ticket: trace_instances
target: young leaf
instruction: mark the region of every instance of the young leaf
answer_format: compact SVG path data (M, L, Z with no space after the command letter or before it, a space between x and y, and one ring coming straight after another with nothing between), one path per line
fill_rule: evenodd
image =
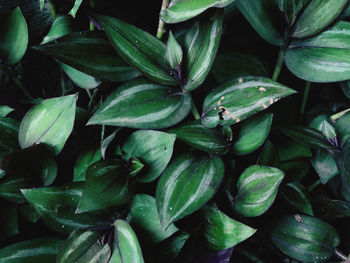
M210 71L211 66L215 58L219 45L222 33L223 15L222 10L216 10L215 12L211 12L209 17L207 17L195 22L187 32L185 37L184 44L185 59L183 63L187 70L186 77L186 82L182 88L186 90L193 90L200 86L203 83Z
M238 192L234 200L234 206L236 211L240 214L246 217L255 217L260 215L267 211L272 205L276 197L279 186L284 177L284 173L280 170L276 168L265 166L254 165L247 168L240 176L237 182L237 188Z
M266 114L257 115L250 118L245 121L240 125L237 136L238 137L237 141L233 145L232 152L238 155L242 155L250 153L257 149L263 144L267 137L269 133L272 123L273 113L264 113Z
M94 163L98 161L102 158L101 152L99 148L95 148L91 147L93 148L88 148L81 151L80 152L75 162L74 169L73 182L81 181L85 181L86 179L86 172L89 166Z
M293 182L291 183L287 183L282 189L281 193L282 195L287 201L289 203L300 212L313 216L314 216L313 211L311 206L309 194L305 186L298 182Z
M28 43L28 29L26 21L19 7L17 7L8 15L6 17L0 26L0 61L7 64L13 65L20 61L24 55L26 51Z
M95 77L103 80L116 81L126 81L141 75L138 71L126 64L115 51L114 49L103 32L99 31L95 31L91 32L79 32L70 34L43 45L33 47L34 49L54 57L58 60L78 70Z
M41 43L41 44L45 44L49 42L57 39L63 36L73 32L75 28L74 19L70 16L61 15L57 16L53 22L49 31Z
M57 238L37 238L24 241L18 242L0 249L0 263L13 263L26 262L30 263L33 262L38 263L42 263L55 262L56 254L57 254L62 243L62 240Z
M191 121L177 126L173 128L168 131L170 133L174 133L178 139L195 148L212 154L221 155L227 153L231 145L224 137L220 132L214 129L210 129L203 126L199 120Z
M127 161L131 158L135 157L139 158L146 167L144 168L147 170L141 172L137 175L136 180L140 182L150 182L156 179L163 172L170 160L173 152L173 149L176 136L166 133L158 131L146 130L140 130L135 132L130 135L122 146L122 152L125 154L121 157Z
M114 232L113 251L110 262L127 263L142 263L144 262L140 246L136 235L128 223L122 220L116 220L114 223Z
M44 100L30 109L23 118L19 128L18 140L22 149L27 148L35 144L43 143L49 147L55 155L60 153L73 128L75 114L77 95L69 95L67 96L49 99Z
M317 263L326 262L332 255L335 249L339 244L339 236L332 226L316 218L305 215L296 215L287 216L278 221L271 233L271 237L273 244L288 256L303 262L313 262Z
M322 184L326 184L330 179L339 174L339 169L338 171L337 165L333 157L326 151L319 149L318 149L313 156L310 161L313 167L317 173L319 177Z
M75 0L74 6L73 7L70 11L69 13L74 19L76 15L76 14L78 11L83 1L84 0Z
M223 84L215 89L207 95L203 104L203 108L201 120L203 125L210 128L215 128L218 124L223 125L231 125L247 118L267 108L280 99L295 93L295 91L283 85L266 78L249 76L234 79Z
M350 57L349 52L350 44L350 23L348 22L340 21L330 28L313 37L302 40L294 40L288 48L285 54L285 63L289 70L298 77L311 82L333 82L346 80L349 78L350 70ZM330 8L331 11L334 8Z
M139 194L135 196L130 205L130 212L131 218L130 223L131 225L139 235L142 239L151 244L155 244L160 242L164 240L179 230L175 225L171 224L168 229L164 231L160 223L155 199L151 196L143 194Z
M333 22L337 17L343 10L348 1L346 0L339 0L335 2L326 1L322 0L312 0L303 11L297 20L294 26L292 31L291 36L297 38L306 38L311 36L319 32Z
M0 118L4 118L5 117L10 113L13 111L14 111L14 109L6 105L2 105L1 107L0 105Z
M237 6L240 11L245 17L251 25L261 37L270 43L274 45L280 46L284 43L283 36L283 32L279 25L283 25L283 21L277 14L275 5L274 0L236 0L235 2Z
M191 108L191 97L189 93L183 93L176 89L155 84L143 78L139 78L126 83L120 87L107 98L88 122L88 125L95 124L101 124L144 129L162 129L173 125L184 119L188 114Z
M202 234L204 237L207 246L210 250L214 251L223 250L235 246L240 243L252 236L257 230L252 228L229 217L218 209L216 206L209 206L204 208L202 213L203 221L203 230Z
M171 68L176 69L180 64L182 62L183 56L182 48L174 37L171 31L170 31L166 48L166 52L165 54L166 60L168 64Z
M161 12L160 16L163 21L167 23L178 23L192 18L198 15L206 10L211 7L224 7L235 1L233 0L190 0L192 1L184 0L177 0L170 3L169 7Z
M77 208L77 213L87 212L102 209L113 206L122 205L128 203L132 198L134 190L134 184L128 181L124 167L124 163L119 160L104 160L91 165L87 171L86 179L86 183L84 188L82 197Z
M161 41L148 33L147 32L135 27L115 18L101 15L95 15L96 18L108 36L113 46L122 58L141 72L148 78L158 83L165 85L176 85L176 81L170 74L170 70L165 64L164 56L165 58L166 46Z
M174 159L163 173L157 185L156 194L156 200L161 224L164 230L173 222L186 216L196 211L214 196L220 185L224 175L224 165L222 161L219 157L200 154L194 152L181 155Z

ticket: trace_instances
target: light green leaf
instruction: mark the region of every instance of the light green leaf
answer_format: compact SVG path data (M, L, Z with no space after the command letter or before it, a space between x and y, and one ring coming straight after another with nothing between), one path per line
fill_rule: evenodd
M73 17L75 18L76 14L78 11L83 1L84 0L75 0L74 6L73 7L70 11L69 14Z
M14 109L6 105L2 105L1 107L0 105L0 118L4 118L5 117L10 113L13 111L14 111Z
M62 63L59 63L62 69L75 84L79 87L85 89L93 89L97 87L101 84L101 81L97 80L96 78L86 74L74 68Z
M165 56L168 64L171 68L176 69L180 64L182 62L183 56L182 48L174 37L171 31L170 31L166 48L166 51Z
M86 172L89 166L94 163L100 160L102 157L100 149L98 148L90 147L92 148L88 148L81 151L80 152L75 162L74 169L73 183L74 182L81 181L85 181L86 179Z
M57 39L63 36L73 32L75 28L74 21L74 19L70 16L60 15L58 16L57 16L53 22L49 31L41 43L41 44L45 44L49 42Z

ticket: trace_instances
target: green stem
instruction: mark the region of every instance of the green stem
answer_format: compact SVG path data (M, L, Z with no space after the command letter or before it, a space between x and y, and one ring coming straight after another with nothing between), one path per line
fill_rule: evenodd
M257 263L266 263L254 255L250 253L250 252L243 249L238 249L240 248L235 247L235 251L240 254L244 256L250 260L251 261Z
M49 3L51 15L54 20L56 17L56 9L52 1L53 0L49 0Z
M162 21L159 17L159 22L157 32L157 38L160 39L161 39L164 33L164 29L165 23L164 25L163 19ZM162 0L162 4L160 12L161 12L167 8L169 1L170 0Z
M308 191L311 192L318 186L322 183L320 181L318 178L318 180L313 183L313 184L308 187Z
M278 57L274 70L272 78L272 80L277 81L278 78L280 74L283 64L284 60L284 56L286 48L286 45L282 45L284 46L281 46L278 56Z
M200 119L200 115L198 110L193 100L192 101L192 108L191 108L193 116L194 116L195 120L199 120Z
M90 22L89 27L90 31L94 31L95 30L95 26L94 26L93 22ZM95 1L94 0L90 0L90 6L91 8L95 8Z
M342 252L337 249L335 249L334 254L337 258L345 262L349 262L349 258L342 253Z
M350 111L350 107L349 109L344 110L331 116L330 119L335 122L335 121L341 117L346 113Z
M311 84L311 82L307 82L304 89L304 92L301 106L300 111L301 116L300 117L300 122L301 124L303 120L303 116L305 111L308 98Z

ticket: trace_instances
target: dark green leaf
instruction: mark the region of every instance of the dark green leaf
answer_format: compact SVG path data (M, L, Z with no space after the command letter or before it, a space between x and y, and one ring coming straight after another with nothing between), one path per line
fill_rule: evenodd
M234 206L236 211L242 215L246 217L253 217L258 216L262 214L268 210L272 205L276 197L279 186L284 177L284 172L276 168L265 166L254 165L247 168L240 176L237 182L237 188L238 192L234 200Z
M333 22L342 11L349 0L339 0L335 2L326 1L322 0L312 0L303 11L301 15L298 18L295 24L291 33L292 37L300 38L304 38L309 37L319 32Z
M41 158L42 167L41 176L43 184L43 186L48 186L52 184L55 180L57 175L57 165L55 160L54 157L49 154L42 159Z
M332 27L313 37L302 40L296 40L291 43L285 54L285 62L290 71L298 77L311 82L333 82L346 80L349 78L350 68L350 43L350 23L348 22L340 21Z
M343 197L346 201L350 202L350 151L348 150L343 150L345 151L335 153L334 158L337 164L338 169L340 173L340 191L339 191Z
M258 58L251 54L243 53L234 52L228 53L218 55L215 59L212 67L211 72L216 80L220 83L233 79L238 77L251 75L252 76L262 76L267 77L269 76L269 72L263 62Z
M0 149L6 150L8 151L12 151L19 148L18 139L18 135L19 125L18 121L13 119L0 117Z
M74 17L75 19L76 14L78 11L83 1L84 0L75 0L74 6L73 7L70 11L69 14L73 16L71 17Z
M187 70L186 77L186 82L182 88L186 90L193 90L200 86L203 83L210 71L211 66L215 58L219 45L222 33L223 15L222 10L217 10L214 12L210 13L210 17L206 17L201 20L195 22L185 35L184 45L185 55L184 65Z
M234 246L242 242L252 236L257 230L252 228L229 217L218 209L216 206L209 206L204 208L202 213L203 221L203 230L202 234L204 237L207 246L210 250L214 251L223 250Z
M350 140L350 113L345 113L343 116L338 119L335 125L336 131L338 133L340 141L340 145L345 148L348 148L350 144L349 138Z
M203 111L201 120L204 125L210 128L216 127L218 124L225 125L230 125L243 120L254 114L267 108L280 99L295 93L295 91L283 85L266 78L249 76L247 77L241 77L225 83L220 86L206 96L203 106Z
M57 238L36 238L16 243L6 247L0 249L0 263L54 263L57 254L62 243L62 240Z
M158 131L146 130L138 131L131 134L121 148L124 154L123 157L126 160L135 157L139 158L146 167L137 176L136 180L143 182L149 182L155 180L163 172L170 160L173 152L173 149L176 136L166 133Z
M265 144L260 154L258 159L257 164L267 166L277 166L279 162L279 156L276 147L268 140L266 140Z
M130 223L131 225L139 235L144 240L149 243L153 244L158 243L163 240L170 236L178 230L175 225L171 224L167 229L168 230L163 231L159 218L155 199L151 196L143 194L137 194L134 198L130 205L130 212L131 218Z
M201 124L202 123L198 120L194 121L187 122L176 127L167 132L176 134L178 139L195 148L212 154L216 154L221 155L227 153L230 147L230 144L218 130L212 129L207 128Z
M152 83L147 80L140 78L129 82L121 86L106 99L102 106L99 107L97 111L89 121L88 124L101 124L125 127L147 129L159 129L171 126L183 120L188 114L191 108L191 97L189 93L183 93L176 89L158 85Z
M122 220L118 220L114 222L114 228L115 228L114 232L113 253L110 262L121 263L142 263L144 262L140 246L137 239L136 235L128 223Z
M277 0L278 2L278 6L281 11L286 14L286 16L288 19L287 23L288 21L289 26L293 25L300 11L303 9L304 5L308 3L310 1L308 0Z
M0 26L0 61L11 65L15 64L21 60L26 51L28 43L28 29L26 21L19 7L17 7L8 15L6 17L2 22Z
M276 166L280 169L286 174L285 179L285 181L292 182L299 181L299 182L303 180L308 174L310 169L309 162L308 160L304 159L296 159L298 160L294 160L280 163Z
M315 213L322 218L326 220L338 220L339 218L350 217L350 203L340 200L334 200L327 197L320 195L322 196L317 196L317 198L313 200L313 205L315 208Z
M311 157L312 153L309 147L305 145L286 136L284 136L282 141L278 141L278 146L277 148L278 152L279 160L283 162L292 160L300 158Z
M278 247L282 252L291 257L304 262L313 262L317 263L326 262L332 255L335 249L339 244L339 237L335 230L328 224L316 218L305 215L300 215L296 214L296 215L287 216L280 220L275 226L271 234L272 241L276 247Z
M21 177L17 175L7 174L0 182L0 197L4 198L12 202L20 203L24 203L26 201L25 200L20 191L21 188L25 188L30 186L33 183L30 177Z
M35 209L35 208L28 203L26 203L19 206L19 210L20 214L30 222L34 223L38 222L38 221L40 218L41 217Z
M74 182L81 181L85 181L86 179L86 172L89 166L94 163L100 160L101 160L102 156L101 154L101 150L98 148L91 147L81 151L77 158L75 162L74 169L73 183Z
M177 41L174 37L171 31L170 31L166 48L166 55L165 53L166 60L169 66L172 68L176 69L181 63L183 58L183 54L182 49L178 42Z
M128 180L123 162L119 160L106 160L98 162L92 164L87 171L86 182L84 189L83 194L77 209L77 213L87 212L102 209L108 207L126 204L131 200L134 192L134 184Z
M0 215L0 223L1 221L0 230L0 240L5 240L10 237L12 236L20 233L18 226L18 218L17 205L9 202L5 202L1 202L2 211Z
M301 183L297 182L291 182L293 183L288 183L283 187L281 192L283 197L287 200L288 204L289 203L300 212L313 216L313 211L311 206L309 194L306 188Z
M75 114L77 95L70 95L66 96L44 100L30 109L23 118L19 128L19 133L18 138L21 148L27 148L35 144L43 143L49 147L56 155L60 153L73 128Z
M334 159L331 154L326 151L319 149L318 148L313 156L310 161L313 167L317 173L319 177L322 184L326 184L330 179L339 174L339 169L338 171L337 165Z
M179 231L167 239L160 243L159 248L160 257L165 259L169 262L176 262L176 259L185 245L190 236L187 232L181 231Z
M112 44L122 58L141 72L148 78L158 83L165 85L176 85L176 80L170 75L170 71L165 62L165 56L166 46L158 39L148 33L147 32L135 27L115 18L99 15L95 15L96 18L108 36Z
M194 152L181 155L174 159L163 173L158 183L156 191L156 200L159 213L160 221L165 230L171 223L192 213L197 210L213 197L220 185L224 174L224 165L221 159L217 156L213 157L208 155L200 154Z
M263 144L267 137L269 133L272 123L273 113L266 113L258 115L252 117L243 122L239 127L237 135L237 141L233 145L232 152L238 155L242 155L250 153L257 149Z
M238 8L258 34L267 41L272 44L281 46L283 43L283 30L279 27L283 25L283 21L278 15L275 5L274 0L236 0L235 2Z
M1 107L0 105L0 118L4 118L5 117L14 110L14 109L6 105L2 105Z
M60 61L80 71L100 79L114 81L126 81L141 75L140 73L128 65L119 57L103 32L97 31L92 32L79 32L70 34L48 43L33 47L37 50L46 54L54 57Z

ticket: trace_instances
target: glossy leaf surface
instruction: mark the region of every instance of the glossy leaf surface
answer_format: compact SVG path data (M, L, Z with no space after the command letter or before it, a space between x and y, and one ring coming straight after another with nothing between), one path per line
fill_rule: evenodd
M73 128L75 115L77 95L69 95L67 96L44 100L30 109L23 118L19 128L18 140L22 149L27 148L35 144L43 143L48 146L56 155L60 153Z
M220 185L224 174L224 165L220 157L194 153L190 153L181 155L174 159L166 169L159 180L156 191L156 200L161 224L164 230L173 222L190 214L197 210L213 197Z
M283 85L266 78L256 77L248 76L250 77L240 77L222 84L207 95L204 102L201 120L203 125L212 128L218 125L231 125L239 122L267 108L280 99L295 93L295 91Z
M147 129L159 129L171 126L179 122L185 118L191 109L191 97L189 93L183 93L174 88L171 88L154 84L144 79L140 78L129 82L120 87L108 97L89 121L88 124L101 124L125 127Z
M102 157L100 149L91 147L92 148L83 149L85 150L81 151L77 158L75 162L74 169L73 182L81 181L85 181L86 179L86 172L89 166L94 163L100 160L101 160Z
M166 60L168 64L171 68L177 68L180 64L182 62L183 56L182 48L174 37L171 31L170 31L166 48L166 55L165 53Z
M176 136L172 134L162 132L158 131L146 130L140 130L142 131L137 131L131 134L121 148L123 153L124 153L123 158L128 161L130 158L135 157L139 158L144 165L146 165L141 172L137 175L136 180L143 182L149 182L155 180L163 172L170 160L173 152L173 149Z
M339 169L338 171L337 165L334 159L327 151L322 150L318 149L310 161L313 167L317 173L319 177L322 184L326 184L329 180L338 174L339 174Z
M191 121L177 126L168 131L170 133L174 133L178 139L195 148L209 153L214 154L221 155L227 153L230 147L230 144L224 137L220 132L214 129L210 129L203 126L199 120Z
M1 105L0 108L0 117L3 118L5 117L14 110L14 109L6 105Z
M292 182L294 183L287 183L283 189L282 190L282 196L294 207L300 212L313 216L313 211L311 206L309 194L307 190L302 184L297 182Z
M234 206L236 211L240 214L246 217L253 217L261 215L269 209L273 203L276 197L279 186L284 177L284 173L280 170L276 168L265 166L254 165L247 168L240 176L237 182L237 194L234 200Z

